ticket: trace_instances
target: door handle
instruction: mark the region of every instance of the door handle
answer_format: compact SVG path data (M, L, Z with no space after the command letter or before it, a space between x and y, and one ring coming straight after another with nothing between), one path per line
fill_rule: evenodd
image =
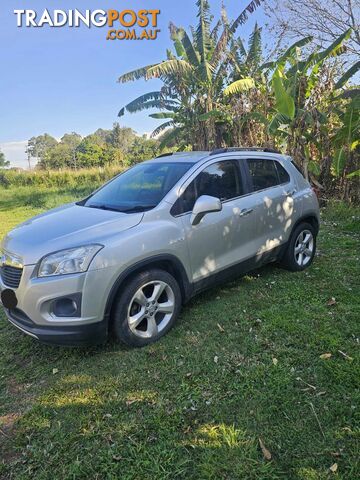
M253 210L254 209L250 208L248 209L244 209L240 211L239 217L241 217L249 215Z

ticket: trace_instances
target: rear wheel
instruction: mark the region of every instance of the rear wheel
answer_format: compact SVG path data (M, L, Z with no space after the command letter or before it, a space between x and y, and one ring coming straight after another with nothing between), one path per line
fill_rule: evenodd
M179 286L177 282L172 275L162 270L155 269L138 273L125 287L124 291L119 296L114 310L113 321L113 329L116 336L119 340L130 346L140 347L147 345L156 341L168 332L175 322L179 313L181 306L181 294Z
M295 271L301 271L310 266L314 258L316 250L316 232L312 225L304 222L297 226L292 233L288 246L282 261L283 265L290 270Z

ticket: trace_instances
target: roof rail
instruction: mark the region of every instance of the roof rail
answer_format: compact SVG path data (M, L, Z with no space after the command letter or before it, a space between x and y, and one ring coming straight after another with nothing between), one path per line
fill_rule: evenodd
M273 153L281 154L281 152L275 149L270 148L256 147L230 147L226 148L222 148L212 150L210 154L211 155L215 155L223 153L236 152L245 151L249 151Z
M173 152L167 152L169 153L164 153L157 156L154 158L160 158L168 156L172 156L173 154Z

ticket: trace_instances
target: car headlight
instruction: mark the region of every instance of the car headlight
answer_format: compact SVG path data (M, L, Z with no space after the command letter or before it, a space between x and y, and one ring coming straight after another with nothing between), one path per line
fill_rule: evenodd
M63 250L50 254L42 259L38 271L38 277L45 277L57 275L62 275L85 272L88 268L95 255L104 247L100 245L95 245L89 245Z

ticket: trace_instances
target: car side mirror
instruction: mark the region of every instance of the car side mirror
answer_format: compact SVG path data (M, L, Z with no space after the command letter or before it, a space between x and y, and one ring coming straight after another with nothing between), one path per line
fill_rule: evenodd
M203 217L208 213L222 211L222 204L220 199L215 197L206 195L202 195L197 199L193 208L191 217L190 221L192 225L198 225Z

